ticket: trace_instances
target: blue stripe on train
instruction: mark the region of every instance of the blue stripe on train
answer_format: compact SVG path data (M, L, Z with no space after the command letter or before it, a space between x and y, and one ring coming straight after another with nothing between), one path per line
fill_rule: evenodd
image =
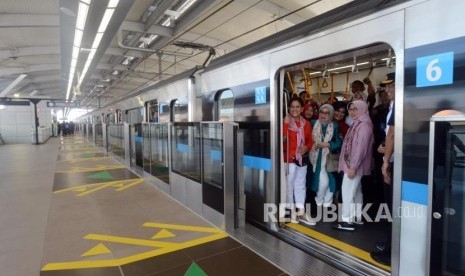
M415 203L424 205L428 205L428 185L424 184L411 182L407 181L403 181L402 184L402 197L401 195L402 200Z
M267 158L263 158L259 157L244 155L243 162L244 166L267 171L271 171L271 160Z

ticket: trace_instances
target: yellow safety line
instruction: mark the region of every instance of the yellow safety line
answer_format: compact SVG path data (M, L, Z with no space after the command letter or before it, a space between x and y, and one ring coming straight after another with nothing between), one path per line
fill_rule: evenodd
M64 160L60 160L57 162L65 162L74 163L78 162L93 161L97 161L105 159L109 159L111 157L90 157L88 158L80 158Z
M91 167L72 167L72 169L71 170L63 171L56 171L56 173L74 173L87 172L103 170L109 170L125 168L125 166L121 165L97 165L99 166Z
M122 187L115 190L116 191L122 191L126 189L130 188L143 182L144 182L144 179L140 178L141 179L138 179L133 183L125 185Z
M175 251L186 248L191 247L227 237L228 235L223 232L221 233L217 233L206 237L185 242L172 246L156 249L122 258L110 260L79 261L74 262L70 262L50 263L45 265L40 271L63 270L73 269L88 268L105 267L120 266L137 261L157 256Z
M192 231L198 232L217 233L222 233L222 231L218 229L209 227L192 226L182 225L165 224L161 223L148 222L143 224L143 226L148 227L162 228L169 229L177 230Z
M150 240L133 238L129 238L125 237L108 235L94 234L89 234L84 237L84 239L103 241L117 243L135 245L137 245L155 247L169 247L176 246L180 243L167 242Z
M375 265L379 267L388 271L391 271L391 267L381 264L377 262L372 259L369 252L363 250L351 245L336 239L329 236L308 228L298 224L291 223L287 223L286 226L293 229L303 233L324 243L334 247L357 257L358 258Z
M68 191L76 191L81 192L83 187L84 188L90 186L97 186L97 188L94 188L88 191L83 192L75 196L83 196L102 189L113 186L125 185L127 186L119 187L115 190L117 191L121 191L123 190L144 182L144 179L140 178L135 178L133 179L118 180L114 181L97 183L92 183L79 185L59 190L53 191L54 194L56 194Z

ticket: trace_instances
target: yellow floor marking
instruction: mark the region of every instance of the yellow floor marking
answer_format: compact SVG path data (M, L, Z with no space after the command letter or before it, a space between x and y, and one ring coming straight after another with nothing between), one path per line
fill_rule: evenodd
M41 269L42 271L61 270L87 268L121 266L133 262L157 256L175 251L202 244L227 237L228 235L219 229L208 227L201 227L184 225L160 224L161 225L169 225L166 228L200 232L205 233L209 233L209 235L204 237L186 241L184 242L165 242L142 239L96 234L88 234L83 238L94 240L133 245L144 246L151 248L150 250L140 253L117 259L97 260L79 261L48 263ZM149 223L155 225L156 223Z
M161 239L166 238L175 237L176 235L169 231L165 229L162 229L162 230L158 232L158 233L151 237L153 238L150 239Z
M72 167L71 170L63 171L56 171L56 173L73 173L88 172L92 171L109 170L125 168L125 166L121 165L97 165L99 166L91 167Z
M308 228L298 224L292 223L287 223L286 226L293 229L305 234L322 242L355 256L358 258L375 265L387 271L391 271L391 268L389 266L383 265L377 262L372 259L369 252L363 250L351 245L336 239L329 236Z
M121 180L113 181L100 183L86 184L75 186L68 188L60 190L55 191L52 193L57 194L65 192L72 192L77 193L76 196L82 196L90 194L106 188L112 187L116 188L113 190L117 192L127 189L144 182L144 179L140 178L135 178L137 179Z
M125 237L108 235L94 234L88 234L88 235L84 237L84 239L101 241L117 243L135 245L143 246L156 247L168 247L177 246L178 244L179 243L173 242L156 241L143 239L133 238L129 238Z
M90 158L79 158L75 159L61 160L57 161L60 162L67 162L71 164L79 162L100 161L98 160L108 159L111 157L92 157Z
M81 257L90 256L101 255L111 253L111 252L103 243L99 243L98 245L87 251L81 255Z

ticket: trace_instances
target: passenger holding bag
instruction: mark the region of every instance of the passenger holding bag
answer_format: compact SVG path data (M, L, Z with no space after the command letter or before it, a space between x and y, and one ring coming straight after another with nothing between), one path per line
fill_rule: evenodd
M306 214L304 209L306 192L306 179L307 167L305 159L305 156L313 144L311 133L311 126L300 114L303 109L303 102L301 98L296 97L291 99L289 107L289 112L284 119L283 127L284 157L284 161L288 163L289 169L289 173L287 177L287 203L288 203L297 208L297 213L299 215L298 219L293 211L291 214L292 222L296 223L300 221L308 225L315 225L315 222Z
M334 160L334 154L340 150L342 142L341 142L339 134L339 128L338 124L332 121L334 113L333 106L326 104L320 107L319 119L314 122L312 135L314 142L314 144L310 152L310 161L313 167L314 175L312 185L312 190L316 192L315 202L319 206L329 207L332 203L333 196L336 186L336 182L333 174L331 173L337 170L337 166Z

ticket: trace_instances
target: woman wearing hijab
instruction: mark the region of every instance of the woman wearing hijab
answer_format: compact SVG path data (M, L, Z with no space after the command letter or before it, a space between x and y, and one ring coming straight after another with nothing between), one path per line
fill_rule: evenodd
M339 127L337 123L333 122L334 108L329 104L325 104L320 107L319 115L319 119L314 122L312 135L314 144L310 153L310 161L313 167L313 173L312 190L316 192L315 202L319 206L329 207L332 203L333 199L333 194L336 188L336 184L334 176L332 172L336 171L337 167L333 165L330 159L330 153L339 151L341 147L341 140L339 134Z
M301 116L309 122L313 119L314 113L314 109L311 103L306 103L308 104L305 104L303 111L301 114Z
M308 160L306 161L303 157L313 145L311 125L300 115L303 109L303 102L301 98L296 97L291 99L289 107L289 112L284 119L283 130L283 137L285 153L285 162L287 162L289 167L289 173L287 177L287 202L298 209L296 214L300 214L297 219L295 212L291 212L291 222L297 223L299 221L308 225L314 225L316 224L305 211L306 183L307 166Z
M363 199L361 187L361 180L362 176L371 174L371 162L373 138L373 129L371 120L369 115L367 102L357 100L349 103L348 107L349 115L353 121L344 139L339 161L339 170L344 172L342 187L342 223L338 223L335 227L340 230L355 231L354 223L362 226L361 214Z

